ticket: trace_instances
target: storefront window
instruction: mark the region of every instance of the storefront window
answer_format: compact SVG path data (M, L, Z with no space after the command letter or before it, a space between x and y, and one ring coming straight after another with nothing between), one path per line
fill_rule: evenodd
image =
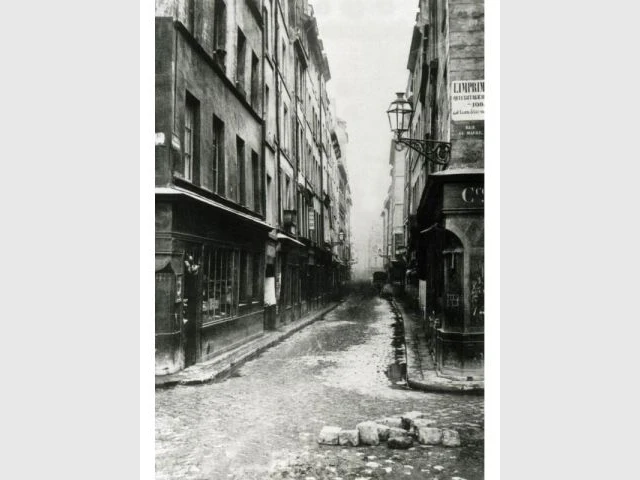
M219 321L229 317L237 315L238 264L239 256L238 250L223 248L205 248L203 279L202 310L204 323Z

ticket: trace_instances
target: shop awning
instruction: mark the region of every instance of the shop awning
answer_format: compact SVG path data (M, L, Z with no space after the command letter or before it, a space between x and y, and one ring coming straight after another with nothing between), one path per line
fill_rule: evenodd
M279 240L286 241L296 244L300 246L305 247L305 245L292 237L282 233L278 233L277 235L277 239Z
M193 192L176 186L170 187L156 187L155 190L156 195L172 195L189 197L197 201L214 207L218 209L242 218L253 223L269 229L273 228L272 226L258 218L252 216L246 213L237 210L224 204L208 198L203 197Z

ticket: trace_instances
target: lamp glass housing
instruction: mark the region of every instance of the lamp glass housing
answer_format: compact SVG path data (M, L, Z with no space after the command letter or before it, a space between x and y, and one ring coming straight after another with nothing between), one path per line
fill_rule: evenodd
M397 98L392 101L387 112L391 129L397 138L401 138L403 134L409 130L413 111L411 104L404 97L404 92L396 92Z

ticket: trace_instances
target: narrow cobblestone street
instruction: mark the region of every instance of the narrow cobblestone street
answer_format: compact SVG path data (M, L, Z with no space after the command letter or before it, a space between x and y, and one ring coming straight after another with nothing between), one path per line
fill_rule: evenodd
M479 480L483 478L484 398L480 397L427 393L408 390L402 378L403 347L399 334L401 319L395 316L388 301L367 293L355 292L325 317L244 365L229 378L219 383L196 386L181 386L156 392L156 479L309 479L403 478ZM391 450L384 443L374 447L346 447L317 445L317 435L324 424L354 429L357 423L414 410L425 412L442 427L457 429L461 434L462 448L417 445L409 450Z

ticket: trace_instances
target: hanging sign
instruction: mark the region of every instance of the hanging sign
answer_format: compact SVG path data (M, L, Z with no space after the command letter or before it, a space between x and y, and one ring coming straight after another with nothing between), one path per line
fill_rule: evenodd
M315 211L313 208L309 208L308 211L308 229L313 230L315 230Z
M451 89L451 100L452 138L464 138L471 137L484 138L484 103L485 87L484 80L466 80L464 81L453 81Z

